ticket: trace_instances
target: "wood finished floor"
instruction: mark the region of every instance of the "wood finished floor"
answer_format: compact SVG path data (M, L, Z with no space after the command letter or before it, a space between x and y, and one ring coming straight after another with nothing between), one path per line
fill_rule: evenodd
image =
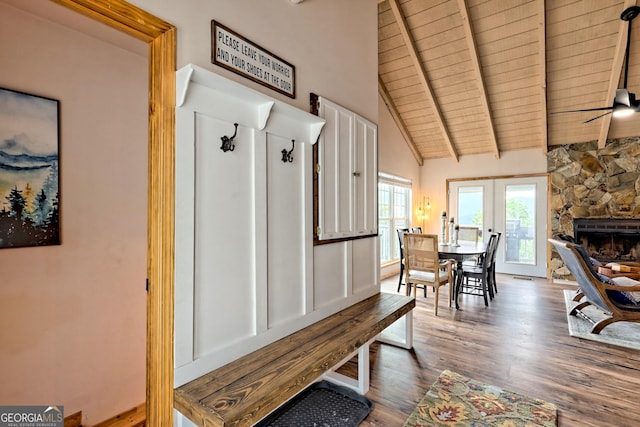
M486 309L480 296L460 295L460 311L447 307L446 288L442 288L438 317L433 316L433 291L429 292L426 300L419 291L414 317L414 349L410 351L379 343L372 344L371 354L371 387L366 396L375 403L373 409L361 426L401 426L434 381L445 368L487 383L554 403L559 408L559 426L630 427L639 426L640 386L640 352L568 336L563 289L576 289L573 285L553 283L543 279L525 280L498 274L498 294ZM397 275L382 282L383 291L396 292L397 280ZM352 361L341 368L341 372L353 375L357 366Z

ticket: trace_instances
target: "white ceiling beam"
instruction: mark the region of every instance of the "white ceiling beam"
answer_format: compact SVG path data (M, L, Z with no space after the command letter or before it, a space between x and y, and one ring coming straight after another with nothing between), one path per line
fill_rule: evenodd
M378 76L379 92L383 99L388 109L401 133L414 156L419 166L422 166L424 162L423 158L400 115L385 85L380 76Z
M476 43L468 8L465 0L458 0L458 8L461 15L465 37L469 51L474 75L480 95L481 107L484 113L485 117L486 126L489 132L491 150L494 154L496 159L500 159L500 153L497 141L494 124L489 104L483 75Z
M542 137L540 142L543 153L547 153L548 149L548 128L547 117L548 113L547 108L546 90L547 86L546 77L546 7L545 0L538 0L537 5L537 13L539 21L538 26L538 38L539 42L538 51L540 87L540 96L542 128Z
M615 97L619 84L625 58L626 46L628 28L630 22L620 20L616 45L616 49L613 60L607 95L607 105L613 105ZM598 148L605 148L607 138L610 128L612 114L609 114L602 117L598 141ZM629 7L636 5L636 0L625 0L623 9L619 12L621 13Z
M457 152L453 144L451 136L447 125L445 121L430 84L421 58L418 52L417 48L408 28L404 15L400 9L399 0L388 0L391 8L412 61L417 70L418 77L425 91L426 96L430 106L436 119L437 124L441 132L448 150L452 158L457 162L459 161Z

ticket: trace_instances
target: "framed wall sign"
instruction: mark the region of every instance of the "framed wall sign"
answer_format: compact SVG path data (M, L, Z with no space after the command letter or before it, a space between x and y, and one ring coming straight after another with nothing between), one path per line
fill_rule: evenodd
M0 248L53 245L60 244L60 228L59 162L59 101L43 97L6 89L0 88Z
M212 38L212 63L227 69L295 99L295 67L289 63L271 53L214 20L211 22Z

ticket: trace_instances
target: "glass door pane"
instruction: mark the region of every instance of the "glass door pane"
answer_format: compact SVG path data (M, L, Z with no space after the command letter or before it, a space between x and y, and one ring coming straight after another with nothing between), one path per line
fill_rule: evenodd
M464 226L475 226L482 227L483 221L483 186L473 187L460 187L458 193L458 224Z
M539 277L546 277L547 223L547 177L543 176L522 178L497 179L495 183L495 219L496 231L502 232L496 258L496 272L503 273Z
M525 184L521 185L505 185L505 217L506 221L505 232L505 262L535 265L536 261L535 241L536 233L536 214L535 210L536 202L536 191L535 184Z
M456 224L463 226L473 226L479 228L479 241L486 241L486 235L485 231L493 228L493 180L474 180L470 181L451 182L449 188L449 208L447 222L453 216Z

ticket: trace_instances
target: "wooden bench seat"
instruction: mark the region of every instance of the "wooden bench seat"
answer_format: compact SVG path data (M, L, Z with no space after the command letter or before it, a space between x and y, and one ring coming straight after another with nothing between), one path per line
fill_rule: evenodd
M373 339L391 324L415 308L415 298L395 294L379 293L245 356L200 377L176 389L174 394L175 408L199 426L251 426L277 408L354 352Z

